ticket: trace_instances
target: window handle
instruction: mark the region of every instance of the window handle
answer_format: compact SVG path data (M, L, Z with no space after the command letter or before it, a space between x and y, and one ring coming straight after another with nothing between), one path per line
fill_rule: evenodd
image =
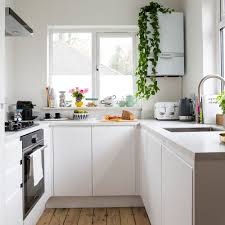
M96 67L96 71L99 71L99 67L97 65Z

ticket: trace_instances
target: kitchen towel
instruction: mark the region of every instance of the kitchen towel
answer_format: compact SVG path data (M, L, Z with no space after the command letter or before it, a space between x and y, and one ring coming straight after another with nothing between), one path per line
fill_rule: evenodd
M42 158L42 152L41 150L37 150L31 154L30 157L31 157L30 160L30 171L34 172L33 173L34 186L36 186L40 181L43 177L43 173Z

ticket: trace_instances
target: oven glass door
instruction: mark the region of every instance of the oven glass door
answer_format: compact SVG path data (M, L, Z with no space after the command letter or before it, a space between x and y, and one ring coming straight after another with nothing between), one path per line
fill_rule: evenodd
M34 148L29 150L25 151L23 157L23 167L24 165L23 173L23 177L24 197L24 219L42 196L44 192L44 175L43 177L36 186L35 184L34 186L34 178L33 173L32 166L31 162L32 158L31 154L36 151L40 149L41 149L42 157L42 163L43 175L44 173L44 149L45 147L42 142L41 144Z

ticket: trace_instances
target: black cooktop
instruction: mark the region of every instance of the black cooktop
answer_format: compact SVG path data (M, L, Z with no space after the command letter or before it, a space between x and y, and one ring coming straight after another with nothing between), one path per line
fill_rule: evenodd
M5 122L5 131L7 132L11 131L9 132L13 132L22 130L33 127L39 125L33 122L35 121L22 121L18 122L12 121L7 121L9 122Z

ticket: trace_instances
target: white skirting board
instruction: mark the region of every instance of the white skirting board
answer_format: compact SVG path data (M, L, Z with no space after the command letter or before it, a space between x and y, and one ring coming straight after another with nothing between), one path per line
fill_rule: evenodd
M51 197L48 201L46 205L46 208L92 208L111 207L143 207L143 203L141 197L139 196L117 196L115 197Z

